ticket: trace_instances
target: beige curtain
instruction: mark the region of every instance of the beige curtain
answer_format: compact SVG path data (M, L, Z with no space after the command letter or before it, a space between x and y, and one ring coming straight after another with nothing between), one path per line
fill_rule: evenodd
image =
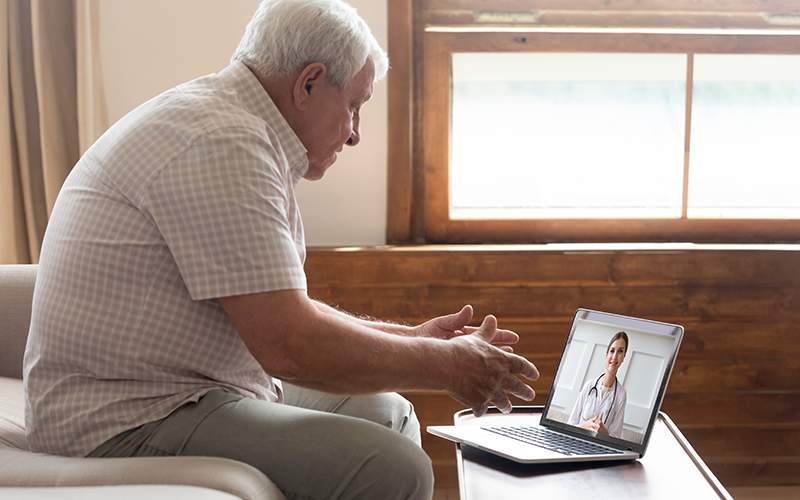
M37 263L46 224L61 185L81 154L107 128L107 115L103 93L98 43L98 0L0 0L0 263Z

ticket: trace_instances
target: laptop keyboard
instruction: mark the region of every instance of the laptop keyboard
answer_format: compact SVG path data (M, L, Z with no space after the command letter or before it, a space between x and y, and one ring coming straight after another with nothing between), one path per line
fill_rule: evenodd
M534 427L484 427L482 429L498 434L559 453L566 455L618 454L622 452L610 448L590 443L564 435L548 431L548 430L533 426Z

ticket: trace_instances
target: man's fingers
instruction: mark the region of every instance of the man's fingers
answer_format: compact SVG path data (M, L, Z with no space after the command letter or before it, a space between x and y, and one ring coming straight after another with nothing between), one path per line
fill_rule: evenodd
M516 377L512 375L509 375L506 384L505 391L526 401L532 401L535 397L535 391Z
M473 414L477 417L481 417L487 412L488 408L488 403L484 403L476 407L473 407Z
M509 399L504 392L501 391L492 397L491 401L497 409L503 413L509 413L512 411L513 407ZM473 407L473 414L477 417L483 416L488 410L489 401L480 405Z
M515 354L509 354L509 358L511 362L509 369L510 372L518 374L532 381L538 380L539 376L539 372L536 366L523 357Z
M471 321L473 313L472 306L466 304L459 312L447 316L441 317L444 323L442 326L449 330L459 330L465 327Z
M492 342L496 344L516 344L519 340L519 335L512 331L503 329L497 329L495 336Z
M508 375L500 391L491 396L490 402L494 404L502 413L510 413L513 408L512 404L506 393L516 396L527 401L531 401L535 396L535 391L531 388L522 382L516 377L512 375ZM488 406L488 401L478 406L473 407L473 414L479 417L486 413Z
M489 342L493 344L516 344L520 339L518 334L510 330L500 329L496 328L497 324L495 317L495 332L493 338ZM482 330L484 325L482 323L481 327L465 326L459 329L465 334L472 334L477 333Z
M494 338L497 331L497 319L491 315L487 315L484 319L481 325L473 334L482 340L490 344Z
M513 408L512 404L508 398L505 393L501 392L495 396L492 401L499 410L503 413L510 413Z

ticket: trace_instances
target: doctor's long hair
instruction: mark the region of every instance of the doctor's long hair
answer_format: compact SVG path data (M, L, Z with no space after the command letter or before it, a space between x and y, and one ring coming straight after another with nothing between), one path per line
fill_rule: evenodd
M607 347L607 354L614 342L619 339L623 339L625 342L625 352L627 355L629 342L627 333L623 331L620 331L613 336L610 341Z

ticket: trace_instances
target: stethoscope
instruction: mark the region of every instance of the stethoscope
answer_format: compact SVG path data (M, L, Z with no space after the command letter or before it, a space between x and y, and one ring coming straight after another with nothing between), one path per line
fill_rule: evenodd
M597 389L597 385L602 378L606 374L602 374L596 381L592 388L590 388L587 394L586 399L586 403L588 403L588 400L591 395L594 390L595 402L594 408L596 409L597 400L599 393ZM615 376L614 387L614 392L611 404L603 420L604 426L607 421L613 408L616 397L617 389L617 379ZM582 417L585 421L592 417L586 417L585 414L586 408L588 405L584 403L584 408Z

